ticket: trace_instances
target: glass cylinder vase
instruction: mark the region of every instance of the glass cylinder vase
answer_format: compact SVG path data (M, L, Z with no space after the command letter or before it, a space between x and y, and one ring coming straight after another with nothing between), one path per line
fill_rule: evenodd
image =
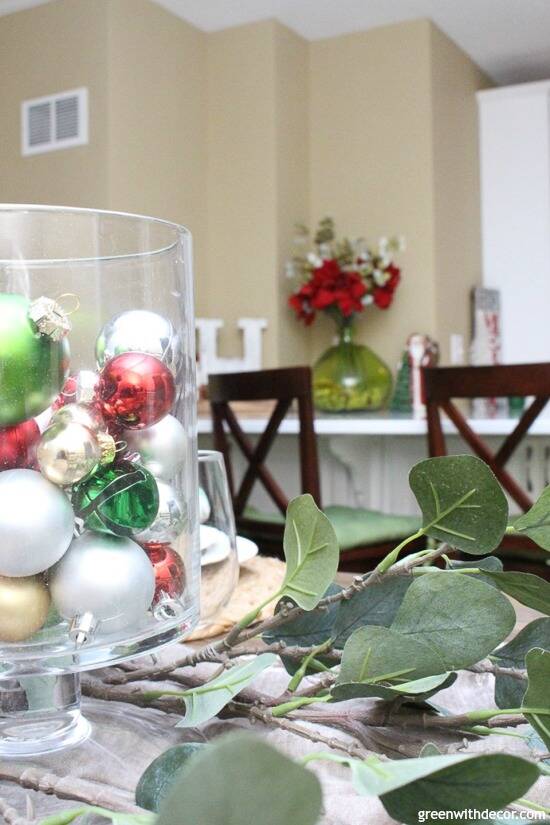
M313 386L314 402L317 409L328 412L373 411L383 408L390 396L392 385L391 371L381 358L368 347L354 342L354 325L352 319L344 319L338 326L338 341L321 356L313 367Z
M151 218L108 212L54 207L0 206L0 757L21 757L55 750L86 738L90 727L80 714L79 671L112 664L152 651L189 633L198 620L200 560L198 533L195 358L191 238L186 228Z

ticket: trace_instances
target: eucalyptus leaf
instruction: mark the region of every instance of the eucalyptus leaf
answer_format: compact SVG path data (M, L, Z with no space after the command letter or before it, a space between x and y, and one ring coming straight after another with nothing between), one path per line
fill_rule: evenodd
M498 665L509 668L524 669L526 665L526 658L528 651L535 647L550 651L550 618L539 618L529 623L511 640L493 653L492 658ZM521 707L527 686L527 678L523 681L513 677L498 675L495 678L495 702L499 708Z
M262 638L265 643L282 642L289 646L310 647L316 646L330 639L334 634L334 624L338 609L338 602L329 606L327 610L307 612L281 626L272 629L263 634ZM281 660L289 674L294 675L302 661L280 653ZM333 582L324 594L323 598L339 593L343 588ZM279 612L280 606L286 603L286 598L277 604L275 612ZM318 660L324 662L323 656L319 655ZM315 672L309 667L307 673Z
M422 748L420 752L419 756L423 758L431 756L436 756L441 754L440 749L434 743L428 742Z
M419 762L448 759L450 764L434 770L410 783L382 795L381 800L387 812L395 819L408 825L418 825L420 811L430 812L476 810L480 813L500 809L521 797L536 781L540 774L538 766L519 757L505 754L487 754L459 760L454 757L426 757Z
M318 603L336 575L339 559L339 548L337 538L333 527L329 520L317 507L311 495L306 494L292 500L288 505L283 543L286 565L286 573L280 593L281 597L288 597L305 610L312 610Z
M490 578L500 590L517 600L522 604L550 616L550 583L536 575L530 573L511 571L505 572L489 572L485 575Z
M423 643L444 662L437 673L465 668L479 661L491 653L512 631L515 623L515 612L508 599L495 589L473 577L441 571L425 574L415 579L405 595L391 628L409 640Z
M368 625L372 625L388 627L392 624L398 609L412 581L412 577L400 576L393 576L367 587L354 595L352 599L341 601L337 609L334 625L334 643L336 647L343 647L348 638L357 628Z
M339 608L339 603L334 603L325 610L306 613L278 627L270 629L263 634L262 639L267 644L283 641L290 646L315 646L334 636L334 624ZM323 594L323 598L340 592L343 588L333 582ZM276 605L275 612L277 613L282 605L286 603L286 599Z
M245 734L231 735L219 739L191 762L162 805L156 825L235 825L260 822L264 825L288 825L295 822L301 825L315 825L320 817L322 802L322 794L319 782L313 773L288 758L258 738Z
M528 512L524 514L514 521L514 532L518 534L527 536L533 540L537 545L546 550L550 550L550 487L546 487L538 499Z
M477 457L470 455L460 455L428 459L420 462L413 467L409 476L409 483L422 512L424 534L441 541L447 542L452 546L473 555L485 555L498 547L506 530L508 517L508 506L506 498L496 478L488 466Z
M390 628L371 626L366 626L355 630L344 646L340 671L333 694L342 698L342 692L352 693L353 688L349 685L354 682L357 686L356 695L364 695L361 691L362 683L369 682L376 678L387 677L384 681L391 681L387 674L400 674L396 677L391 677L394 681L398 678L402 681L406 682L444 673L445 669L443 661L437 652L427 645L415 639L409 639ZM337 687L341 685L343 689L339 695Z
M368 697L379 698L389 701L399 698L405 699L409 702L423 702L434 695L439 691L448 687L453 684L457 677L456 673L446 673L438 675L426 677L412 681L389 685L352 682L336 684L331 692L332 697L337 701L341 701L361 697Z
M472 560L463 561L451 559L449 569L456 570L466 569L474 567L484 571L482 574L475 574L477 579L485 582L493 587L497 587L496 583L485 572L503 572L503 565L501 560L494 556L486 556L488 557Z
M520 757L502 754L478 755L457 754L437 755L432 744L430 754L416 758L384 761L375 756L360 760L329 753L319 753L316 757L346 765L351 769L353 786L358 794L369 797L379 796L387 811L400 822L417 825L419 811L451 811L471 808L480 810L497 809L517 799L531 787L541 774L536 765Z
M136 790L136 804L149 811L158 812L161 803L168 793L181 770L186 766L191 758L208 746L207 743L189 742L174 746L161 754L146 768L139 781Z
M550 652L535 647L527 653L526 662L528 681L528 685L523 702L524 707L538 708L550 711ZM527 719L543 741L548 750L550 750L550 715L536 714L526 714Z
M180 692L174 692L174 695L179 695L184 699L186 708L186 715L175 727L194 727L212 718L236 695L245 688L264 670L276 661L277 655L270 653L264 653L243 664L236 665L209 682L195 688Z

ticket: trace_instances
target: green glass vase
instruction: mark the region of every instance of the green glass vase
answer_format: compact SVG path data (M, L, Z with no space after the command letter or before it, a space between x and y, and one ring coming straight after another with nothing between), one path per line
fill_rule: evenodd
M313 367L313 386L314 402L317 409L329 412L372 411L382 409L389 399L392 387L392 376L390 370L381 358L368 347L354 343L353 338L354 329L352 321L339 325L339 341L322 355Z

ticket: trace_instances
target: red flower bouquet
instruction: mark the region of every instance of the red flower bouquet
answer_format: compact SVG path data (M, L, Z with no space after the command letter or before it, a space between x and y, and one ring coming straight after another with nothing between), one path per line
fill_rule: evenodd
M327 312L341 323L373 304L382 309L387 309L392 304L394 293L400 281L400 270L393 262L392 254L401 248L401 243L395 239L381 239L376 251L370 249L362 238L353 242L345 238L340 241L336 240L333 219L327 218L320 222L314 240L314 249L308 252L296 254L289 264L289 274L300 278L301 284L289 298L289 304L304 323L310 326L319 311ZM303 247L307 240L308 233L306 227L298 227L297 243Z
M308 250L308 229L298 226L297 252L288 265L288 276L299 278L300 284L287 300L299 319L309 326L320 311L332 317L338 328L338 342L319 358L313 368L313 389L315 404L320 409L332 412L380 409L388 401L392 383L391 372L385 363L368 347L353 342L354 318L372 304L386 310L391 304L402 273L393 260L393 254L403 247L397 239L380 239L376 250L369 248L364 240L336 240L333 219L327 218L321 221L313 240L312 248Z

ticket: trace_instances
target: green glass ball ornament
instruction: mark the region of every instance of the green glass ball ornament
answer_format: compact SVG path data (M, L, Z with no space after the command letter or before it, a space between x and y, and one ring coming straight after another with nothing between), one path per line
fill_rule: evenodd
M130 461L122 461L115 465L102 469L76 486L73 491L72 501L76 516L83 520L86 527L92 530L123 536L131 536L138 530L144 530L154 522L159 508L159 496L157 483L154 477L143 467Z
M31 418L43 412L56 398L68 374L69 362L69 346L65 337L54 341L55 336L41 334L29 316L32 304L23 295L0 293L0 427L10 426Z

